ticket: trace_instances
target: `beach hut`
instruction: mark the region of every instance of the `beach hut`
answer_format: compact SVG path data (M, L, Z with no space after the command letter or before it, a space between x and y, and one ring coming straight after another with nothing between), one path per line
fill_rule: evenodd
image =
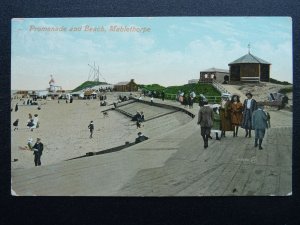
M229 68L230 74L230 82L261 82L259 81L269 82L270 80L270 65L272 64L256 56L252 55L249 50L248 54L247 54L228 64L230 69Z
M220 83L227 83L229 80L229 70L215 68L213 67L208 69L207 69L203 71L200 71L200 77L199 82L204 83L212 83L214 80Z
M120 82L114 85L114 89L115 91L124 92L133 92L138 91L138 86L134 81L134 79L132 79L128 82Z
M84 97L89 99L93 98L91 99L96 99L97 95L97 93L95 91L91 90L86 90L84 93Z

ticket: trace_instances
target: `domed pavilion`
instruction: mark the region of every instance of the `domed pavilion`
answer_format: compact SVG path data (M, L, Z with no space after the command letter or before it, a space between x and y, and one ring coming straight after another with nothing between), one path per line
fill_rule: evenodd
M268 62L250 53L250 49L248 53L249 54L247 54L228 64L229 65L230 81L231 83L236 82L261 82L259 81L269 82L270 78L270 69L271 63Z

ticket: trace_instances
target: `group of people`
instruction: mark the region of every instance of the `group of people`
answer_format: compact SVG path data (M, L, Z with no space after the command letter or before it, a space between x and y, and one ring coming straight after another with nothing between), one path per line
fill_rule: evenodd
M194 100L196 96L195 92L193 91L192 90L189 94L185 94L184 92L179 91L177 95L177 98L180 103L186 107L188 106L190 109L193 108Z
M203 139L204 143L204 148L208 148L208 138L212 139L211 134L212 131L216 133L216 139L219 140L225 136L226 131L233 131L233 137L238 137L238 130L240 126L246 131L245 137L251 138L251 131L255 129L255 141L254 146L262 150L262 142L265 134L265 130L270 126L270 117L269 113L265 112L263 105L257 104L256 100L252 98L253 96L250 92L246 93L247 98L242 105L240 101L240 97L237 95L233 95L230 100L229 97L223 97L220 105L213 106L209 106L207 99L203 100L200 106L200 110L198 116L198 123L201 127L201 135ZM220 138L219 135L219 130L220 132Z
M34 116L33 118L31 113L29 113L28 117L27 126L32 132L34 128L38 128L39 127L39 123L38 114L34 114Z
M27 125L26 125L32 132L34 128L38 128L40 123L39 124L38 114L34 114L34 118L30 112L28 116ZM16 119L13 123L14 131L17 130L18 130L19 120L20 119Z
M141 128L142 122L146 121L145 120L144 114L141 110L141 112L137 111L135 115L132 117L132 121L136 121L136 124L137 128Z

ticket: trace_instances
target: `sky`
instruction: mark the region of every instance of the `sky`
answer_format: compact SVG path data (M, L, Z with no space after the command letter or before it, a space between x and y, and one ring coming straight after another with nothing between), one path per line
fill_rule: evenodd
M228 64L233 61L248 53L248 46L250 42L250 53L271 63L270 76L276 80L293 82L292 66L292 19L288 17L123 17L97 18L12 18L11 79L11 90L42 90L49 87L50 74L54 77L56 84L67 90L71 90L78 86L85 81L92 78L90 65L98 65L100 72L100 81L106 81L111 84L134 79L137 84L149 84L158 83L164 86L179 85L187 84L189 79L199 79L200 71L213 67L223 69L229 69ZM115 28L128 28L124 31L113 29Z

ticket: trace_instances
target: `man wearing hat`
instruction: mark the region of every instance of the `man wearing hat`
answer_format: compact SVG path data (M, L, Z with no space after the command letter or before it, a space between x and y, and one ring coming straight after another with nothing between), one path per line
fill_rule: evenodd
M263 149L261 145L265 134L265 130L268 128L268 124L267 123L268 119L267 114L263 111L264 107L263 105L258 105L258 109L253 112L252 119L252 127L254 128L255 132L255 147L259 146L260 151L261 150ZM259 145L258 143L259 140Z
M204 144L204 148L207 148L208 146L208 138L210 137L211 129L213 125L214 115L213 109L209 106L207 100L204 100L203 102L204 106L200 108L198 116L198 120L197 124L201 126L201 135L203 138Z
M42 144L40 137L39 139L38 137L36 142L32 148L34 156L35 167L36 166L41 166L41 157L43 150L43 142Z
M243 109L243 115L242 126L240 126L246 130L246 134L245 137L247 137L251 138L252 122L252 116L253 112L257 109L257 104L255 100L251 98L254 96L249 92L246 93L247 99L244 100Z

